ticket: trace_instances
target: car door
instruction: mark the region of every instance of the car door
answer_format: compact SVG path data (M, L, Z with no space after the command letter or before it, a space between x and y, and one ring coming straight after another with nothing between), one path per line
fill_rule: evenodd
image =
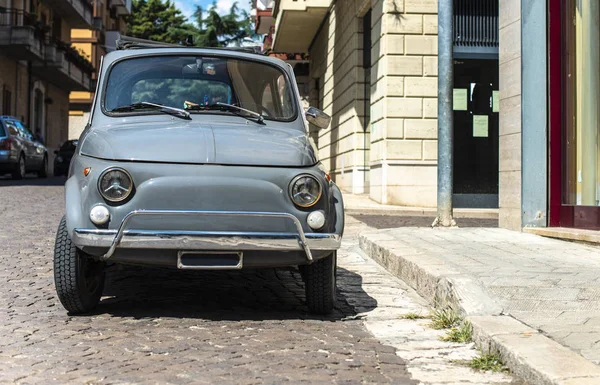
M41 165L43 159L44 153L44 149L43 145L35 140L32 133L19 121L15 121L15 123L19 129L23 136L26 143L27 149L27 161L28 167L38 169Z
M13 121L11 122L16 128L17 126L18 134L22 144L22 150L25 155L25 159L26 169L30 170L36 167L37 159L36 160L35 149L32 140L28 134L28 133L18 121Z

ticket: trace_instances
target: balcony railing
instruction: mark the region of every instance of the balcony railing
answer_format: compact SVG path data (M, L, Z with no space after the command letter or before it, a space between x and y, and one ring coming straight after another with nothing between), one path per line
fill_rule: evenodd
M53 39L52 43L56 48L58 52L62 52L67 60L72 63L76 66L82 71L86 73L91 75L92 72L94 72L94 68L91 62L84 57L74 48L70 45L58 39Z
M20 9L8 8L0 7L0 46L3 53L15 59L24 60L34 60L43 58L44 54L44 41L49 31L49 29L36 20L34 16Z
M49 81L53 82L68 91L89 91L91 83L91 75L93 71L93 66L89 61L79 54L79 52L68 44L56 39L50 39L46 45L45 57L43 62L34 62L33 69L36 75Z
M0 7L0 26L34 26L35 22L35 18L30 14L22 10L11 8L6 8Z
M58 13L72 28L93 28L93 6L91 0L44 0L45 3L52 8L54 12Z

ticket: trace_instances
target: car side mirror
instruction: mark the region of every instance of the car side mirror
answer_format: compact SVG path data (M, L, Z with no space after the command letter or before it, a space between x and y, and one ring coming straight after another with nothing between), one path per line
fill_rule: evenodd
M322 111L314 107L309 107L305 113L306 119L311 123L322 129L324 129L328 127L332 118L329 115Z

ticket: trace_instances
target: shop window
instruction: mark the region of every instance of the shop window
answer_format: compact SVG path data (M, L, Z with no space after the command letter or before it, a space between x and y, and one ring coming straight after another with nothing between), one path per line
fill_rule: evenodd
M565 90L564 96L563 141L563 204L582 206L600 206L600 5L598 0L567 0L565 4L564 36Z

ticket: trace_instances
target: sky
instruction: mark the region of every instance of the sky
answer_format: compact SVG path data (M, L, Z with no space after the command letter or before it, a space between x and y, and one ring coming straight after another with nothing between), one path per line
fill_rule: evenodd
M175 0L175 4L183 13L187 17L191 20L191 17L196 8L196 5L200 5L204 9L210 8L215 0ZM217 8L220 14L228 13L228 12L235 0L217 0ZM238 0L238 7L245 10L250 11L250 0Z

